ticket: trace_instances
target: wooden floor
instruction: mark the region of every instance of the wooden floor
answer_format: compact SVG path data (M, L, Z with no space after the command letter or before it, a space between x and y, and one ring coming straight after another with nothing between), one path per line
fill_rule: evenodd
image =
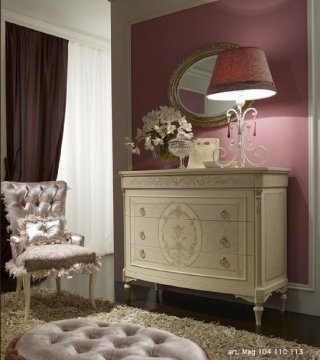
M188 317L207 322L216 322L226 326L230 326L252 332L256 332L254 317L252 306L234 301L224 301L212 299L204 296L200 293L196 295L187 295L183 293L175 291L161 290L157 294L153 288L147 288L143 286L132 285L131 294L131 300L129 305L151 311L173 315L179 317ZM297 342L320 347L320 317L311 316L287 312L282 315L278 310L265 309L262 318L262 326L259 333L264 335L283 338L289 340L296 340ZM122 303L127 303L127 297L122 283L113 283L113 256L108 256L104 258L104 267L105 271L98 273L96 288L96 296L105 299ZM88 297L88 283L82 276L77 276L72 279L63 281L62 284L63 289ZM1 273L1 292L11 291L15 291L15 280L9 278L6 273ZM54 281L49 279L35 285L47 287L54 287Z
M315 346L320 347L320 317L304 315L290 312L281 313L280 311L266 308L263 313L261 330L257 330L255 324L254 313L251 305L244 304L236 302L217 300L197 295L187 295L180 292L166 291L160 291L158 296L153 289L132 285L131 292L131 300L128 304L125 291L123 289L123 285L119 283L115 285L116 301L147 310L179 317L189 317L206 322L216 322L222 325L234 327L239 330L245 330L268 336L279 337L284 339Z

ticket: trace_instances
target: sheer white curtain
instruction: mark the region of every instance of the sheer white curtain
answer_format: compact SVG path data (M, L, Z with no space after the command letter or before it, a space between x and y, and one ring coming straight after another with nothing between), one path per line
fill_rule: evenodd
M95 250L97 254L101 255L113 252L113 231L112 144L111 97L111 55L109 50L103 51L70 41L68 53L68 68L66 112L64 132L58 176L58 179L65 180L70 188L67 197L66 217L68 230L85 235L85 245Z

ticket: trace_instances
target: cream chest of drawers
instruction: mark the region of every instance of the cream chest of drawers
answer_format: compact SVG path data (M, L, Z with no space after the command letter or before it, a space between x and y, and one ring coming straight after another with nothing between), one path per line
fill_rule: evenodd
M275 290L281 293L281 307L283 311L285 307L287 279L286 222L286 191L288 180L288 169L268 168L259 168L159 170L139 171L124 171L120 173L124 195L125 253L123 276L126 288L130 287L130 281L139 279L155 283L200 290L232 294L253 303L256 320L256 324L260 325L264 302Z

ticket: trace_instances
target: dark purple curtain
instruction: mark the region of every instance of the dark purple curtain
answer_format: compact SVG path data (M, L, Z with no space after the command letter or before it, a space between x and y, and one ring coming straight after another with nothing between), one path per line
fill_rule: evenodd
M66 100L67 68L68 54L68 41L54 36L49 35L7 22L6 27L6 100L7 142L6 180L35 182L40 181L55 180L57 176L63 134ZM8 258L9 247L7 247L7 243L1 240L1 263ZM4 215L0 219L4 223Z
M55 180L57 176L63 132L66 100L68 46L69 41L6 22L6 100L7 122L7 178L16 181L38 181Z

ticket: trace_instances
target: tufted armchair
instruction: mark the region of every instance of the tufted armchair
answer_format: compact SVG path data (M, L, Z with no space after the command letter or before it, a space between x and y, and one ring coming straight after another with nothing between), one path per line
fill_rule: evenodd
M64 218L65 214L65 205L67 190L67 184L63 181L53 181L28 183L10 182L6 181L1 183L1 193L3 197L9 223L9 230L11 231L10 242L12 254L12 259L6 263L6 269L11 275L17 278L17 295L19 295L23 285L25 300L25 319L29 318L30 300L30 282L31 278L39 279L50 275L56 277L57 292L60 293L61 289L60 278L75 273L81 273L86 272L90 274L89 281L89 294L92 305L95 309L94 294L95 274L97 270L101 268L101 264L93 251L84 247L84 236L72 233L66 231Z

